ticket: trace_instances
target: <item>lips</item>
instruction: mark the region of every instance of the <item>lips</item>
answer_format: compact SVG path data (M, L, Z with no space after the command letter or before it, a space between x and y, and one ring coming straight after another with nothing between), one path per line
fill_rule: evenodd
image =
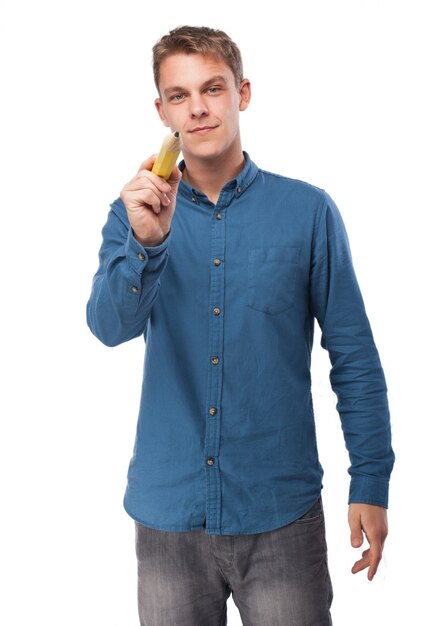
M190 132L190 133L203 135L208 133L218 127L216 126L211 127L209 126L203 126L199 127L196 127L188 132Z

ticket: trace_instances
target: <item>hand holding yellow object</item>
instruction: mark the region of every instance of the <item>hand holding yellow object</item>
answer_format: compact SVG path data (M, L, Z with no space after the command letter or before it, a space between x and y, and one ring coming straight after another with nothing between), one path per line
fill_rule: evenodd
M162 146L152 169L152 172L157 175L166 180L169 178L182 148L182 143L179 132L177 131L164 139Z

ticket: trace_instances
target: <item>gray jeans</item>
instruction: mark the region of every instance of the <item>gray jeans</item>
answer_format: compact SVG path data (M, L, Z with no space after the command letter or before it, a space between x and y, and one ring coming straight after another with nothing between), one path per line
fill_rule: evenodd
M138 564L138 601L141 626L223 626L227 625L226 602L231 592L244 626L328 626L332 624L330 610L333 594L328 568L323 509L320 498L301 519L275 530L251 535L207 535L203 529L189 532L171 532L152 529L136 522L136 548Z

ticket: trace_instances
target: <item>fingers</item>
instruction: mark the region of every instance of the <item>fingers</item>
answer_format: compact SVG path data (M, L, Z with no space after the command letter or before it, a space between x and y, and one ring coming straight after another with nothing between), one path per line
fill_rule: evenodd
M351 534L351 543L352 547L357 548L359 548L363 543L363 534L360 529L355 529Z
M361 518L359 512L350 507L349 516L349 522L351 533L350 539L352 547L357 548L361 546L363 542L363 534L362 529Z
M160 191L166 193L170 192L176 196L177 189L182 176L182 174L176 163L169 178L167 181L153 173L151 170L158 154L154 154L141 163L140 167L136 176L129 184L134 186L128 188L131 190L141 189L148 186L147 184L143 184L145 179L149 180ZM163 203L165 205L170 203L165 200Z
M142 162L138 171L138 174L144 175L146 172L150 173L156 182L159 181L165 182L164 179L157 176L151 172L152 168L158 154L155 154ZM182 174L176 163L168 180L169 185L173 188L175 184L179 184Z
M128 185L132 185L131 190L146 188L150 187L149 182L153 185L161 192L169 192L172 190L172 186L162 178L153 173L151 170L158 154L155 154L142 162L137 174ZM179 181L181 174L176 165L170 177Z
M374 577L376 573L383 554L383 548L386 536L382 530L378 525L372 525L366 533L367 539L369 543L369 547L364 557L367 560L369 569L368 572L368 579L371 581Z
M370 581L374 578L382 558L384 545L388 532L386 509L374 505L358 504L351 504L349 510L349 523L351 531L351 545L354 547L360 547L363 542L363 536L364 532L370 547L362 553L362 558L355 563L351 571L354 574L368 568L367 576Z
M353 574L355 574L369 567L370 563L369 555L369 551L367 548L362 554L362 558L353 565L352 570L351 570Z
M163 192L168 192L172 190L170 184L160 177L153 173L147 170L139 170L138 174L128 183L129 189L135 189L137 185L140 188L156 187L158 191Z
M375 545L374 548L365 550L362 554L362 558L354 564L351 571L355 574L369 567L367 575L368 580L372 581L378 569L382 556L383 552L382 547L379 548Z
M175 167L171 175L170 184L162 178L154 174L151 170L156 159L156 154L142 162L136 175L122 189L120 196L126 208L128 219L137 240L144 246L150 245L155 246L158 241L162 241L165 234L169 232L171 222L176 206L176 198L178 185L181 178L181 172Z
M374 544L374 548L370 549L369 556L369 560L370 562L367 577L368 575L368 580L372 581L376 573L382 558L383 550L383 545L381 544L378 545Z
M149 207L158 215L161 211L163 206L165 207L170 204L170 199L166 194L158 192L156 189L150 188L143 188L140 186L133 189L125 186L120 195L128 211L134 210L139 207Z
M172 192L172 187L165 181L151 172L144 169L140 169L136 176L128 183L124 187L120 195L126 204L130 206L135 206L148 205L157 214L161 211L162 207L166 207L171 203L171 199L168 194Z
M157 157L157 154L152 154L149 158L142 162L139 168L138 173L139 173L143 170L151 170L155 161Z
M152 190L146 189L148 190L139 190L130 194L129 199L129 204L127 208L128 212L134 210L138 207L144 207L152 209L157 216L161 211L163 207L167 206L171 202L167 196L157 196Z

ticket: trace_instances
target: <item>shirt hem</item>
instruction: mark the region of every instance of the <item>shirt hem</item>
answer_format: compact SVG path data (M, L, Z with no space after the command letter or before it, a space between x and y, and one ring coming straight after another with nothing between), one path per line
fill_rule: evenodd
M153 524L141 518L135 514L127 507L126 503L124 503L124 508L127 514L135 521L143 525L156 530L166 531L185 532L189 532L193 530L199 530L203 528L203 525L195 526L188 526L160 525Z
M205 530L205 533L211 535L250 535L277 530L300 519L307 511L309 508L308 506L305 511L300 512L291 518L285 521L275 522L273 526L267 525L252 530L238 531L211 528L209 529L202 525L191 526L171 525L166 525L162 524L158 525L151 523L134 514L124 502L124 508L126 512L132 519L140 524L159 531L182 532L187 532L201 530Z

